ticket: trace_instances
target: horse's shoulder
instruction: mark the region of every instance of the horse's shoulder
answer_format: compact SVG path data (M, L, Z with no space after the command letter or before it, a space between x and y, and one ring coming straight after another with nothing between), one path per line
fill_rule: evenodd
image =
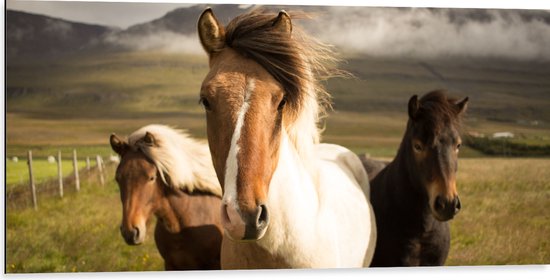
M356 182L357 184L368 199L370 199L370 187L368 177L360 159L357 155L348 149L340 145L323 143L316 145L316 151L320 160L334 163L348 175L352 181Z
M321 160L325 160L334 161L340 164L342 164L349 168L356 173L366 173L364 169L361 161L357 155L346 148L342 146L334 144L321 143L321 144L316 145L316 153Z

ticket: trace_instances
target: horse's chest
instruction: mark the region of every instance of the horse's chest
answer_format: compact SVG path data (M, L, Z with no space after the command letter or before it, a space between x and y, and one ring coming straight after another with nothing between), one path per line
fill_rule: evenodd
M448 229L448 224L444 223L440 223L427 230L421 231L405 239L402 258L403 264L407 266L430 266L443 265L448 255L450 236Z
M221 232L217 226L213 225L205 225L188 228L183 228L179 233L171 233L166 230L162 224L157 223L155 230L155 242L159 251L165 262L167 269L171 270L194 269L220 269L220 263Z

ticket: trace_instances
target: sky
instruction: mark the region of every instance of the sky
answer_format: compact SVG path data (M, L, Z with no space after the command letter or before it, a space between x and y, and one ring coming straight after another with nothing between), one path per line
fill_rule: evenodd
M7 0L6 8L51 16L79 22L126 28L132 25L149 21L161 17L168 12L176 8L193 5L192 3L275 3L282 4L349 5L394 6L418 6L441 7L473 7L534 8L550 9L550 1L536 0L478 0L474 1L454 0L366 0L358 1L344 0L232 0L199 1L195 0L162 0L158 1L130 0L120 0L116 2L105 0L95 0L100 2L81 1L54 1L36 0L32 1L24 0ZM165 2L163 3L152 3L154 2Z

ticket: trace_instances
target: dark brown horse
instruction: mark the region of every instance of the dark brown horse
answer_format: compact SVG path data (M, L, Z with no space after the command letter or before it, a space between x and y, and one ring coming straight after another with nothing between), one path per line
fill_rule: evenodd
M196 141L177 131L165 126L150 125L140 129L129 136L128 142L123 141L113 134L110 138L111 147L122 158L116 172L116 180L119 186L123 211L122 223L120 227L121 234L128 245L140 245L145 239L147 222L153 214L157 217L154 237L158 249L165 262L165 270L197 270L220 269L220 254L222 234L220 210L221 202L221 190L214 171L207 145Z
M389 163L388 161L378 160L366 155L367 154L358 154L358 156L361 161L370 181L372 181L384 167L386 167Z
M452 219L459 211L461 206L456 187L456 178L458 154L461 143L460 132L461 117L466 108L468 97L458 102L447 97L444 91L429 92L419 100L415 94L409 101L408 108L409 118L405 134L395 159L371 181L371 200L376 218L378 236L374 258L370 266L430 266L443 265L448 255L450 244L450 234L448 220Z

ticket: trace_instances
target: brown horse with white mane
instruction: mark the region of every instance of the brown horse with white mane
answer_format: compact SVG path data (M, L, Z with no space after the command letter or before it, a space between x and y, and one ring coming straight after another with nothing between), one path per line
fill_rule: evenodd
M460 131L461 117L466 109L468 98L459 101L447 97L444 91L434 91L424 95L419 101L416 95L409 100L408 109L409 118L405 134L395 159L371 180L371 200L375 213L378 233L378 237L372 266L432 266L444 264L448 254L450 243L450 234L448 220L452 219L459 211L461 206L456 187L456 174L458 167L458 154L461 144Z
M232 19L227 26L221 26L210 8L201 14L198 24L198 31L201 42L208 55L210 70L202 84L200 98L205 110L208 139L213 161L223 192L221 214L225 231L222 244L221 260L223 269L272 268L343 268L368 266L372 258L376 236L374 217L368 198L369 192L368 177L358 157L346 148L337 145L319 144L320 132L317 124L330 96L318 81L325 74L330 74L331 63L335 61L329 48L303 33L291 23L291 15L284 11L277 13L255 10Z
M221 220L219 214L221 190L213 169L208 146L192 139L182 132L160 125L150 125L137 130L128 137L128 142L123 141L113 134L109 137L112 148L122 158L116 172L116 180L119 185L123 212L122 222L120 228L123 237L128 245L140 245L145 239L147 222L153 214L157 217L154 237L158 249L165 262L165 270L199 270L220 269L220 251L222 236Z

